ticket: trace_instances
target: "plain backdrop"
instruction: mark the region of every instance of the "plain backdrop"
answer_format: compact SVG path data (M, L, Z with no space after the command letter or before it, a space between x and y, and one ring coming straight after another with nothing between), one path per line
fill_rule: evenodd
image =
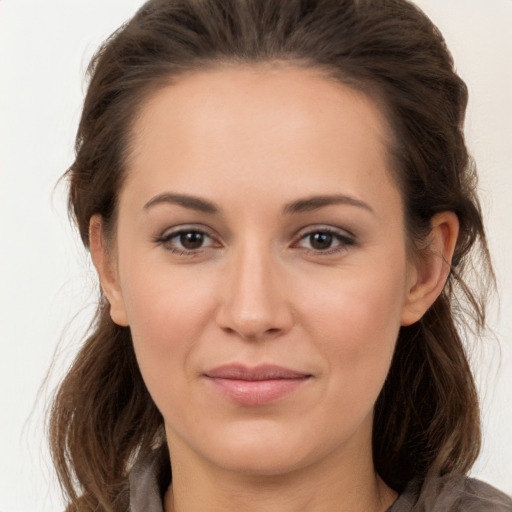
M96 47L142 4L137 0L0 0L0 278L0 512L55 512L63 509L46 448L44 411L52 391L75 352L91 315L97 290L91 265L67 219L65 186L55 184L73 159L73 142L85 87L84 70ZM441 28L454 55L457 67L470 88L470 104L467 122L468 143L479 167L481 192L491 248L495 262L501 300L499 309L495 302L490 317L494 333L476 341L471 354L483 401L484 447L473 474L512 494L512 273L509 260L512 253L512 129L512 0L417 0L419 4ZM41 388L52 360L55 366L45 386Z

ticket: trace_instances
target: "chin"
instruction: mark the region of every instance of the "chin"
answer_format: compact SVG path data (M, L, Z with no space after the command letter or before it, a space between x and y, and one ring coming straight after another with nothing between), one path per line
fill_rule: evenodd
M274 477L283 476L313 466L330 454L337 452L345 444L338 434L334 437L323 437L317 429L304 430L291 425L282 425L278 422L267 420L266 421L240 422L236 427L232 425L227 431L210 432L207 438L203 437L195 448L200 457L209 461L209 463L225 471L242 475L251 475L255 477ZM317 439L311 432L316 431L318 435Z
M298 453L297 450L288 449L284 449L275 445L270 447L263 444L261 445L241 446L236 449L227 451L210 461L229 472L248 476L261 477L274 477L283 476L299 470L308 465L308 457Z

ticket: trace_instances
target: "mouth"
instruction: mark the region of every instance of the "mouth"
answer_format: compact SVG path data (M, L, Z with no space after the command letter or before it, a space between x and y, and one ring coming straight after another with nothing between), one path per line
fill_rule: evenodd
M290 394L312 378L313 375L274 365L262 365L252 368L236 364L221 366L208 371L203 375L212 385L215 391L239 405L254 406L269 404Z

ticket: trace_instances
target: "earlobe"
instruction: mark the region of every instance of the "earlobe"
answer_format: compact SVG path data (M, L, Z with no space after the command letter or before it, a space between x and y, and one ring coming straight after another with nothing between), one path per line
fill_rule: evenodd
M419 257L419 261L414 264L414 271L412 272L402 313L401 326L411 325L420 319L440 295L449 276L451 263L459 231L459 220L454 212L443 212L434 216L431 221L431 229L428 246Z
M104 234L102 217L98 214L91 217L89 225L89 237L91 257L98 274L103 292L107 299L110 305L110 316L115 323L121 326L128 326L128 322L124 302L119 283L115 256L106 245Z

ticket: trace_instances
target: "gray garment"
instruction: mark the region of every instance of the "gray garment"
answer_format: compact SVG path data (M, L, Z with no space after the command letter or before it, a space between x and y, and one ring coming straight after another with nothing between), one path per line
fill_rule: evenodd
M422 486L417 480L409 483L403 492L387 512L512 512L512 499L493 487L481 481L461 475L447 475L426 481Z
M421 486L418 482L411 482L387 512L512 512L512 500L504 494L484 482L458 475L448 475L428 482ZM169 482L170 472L167 452L157 451L151 457L136 463L129 476L130 492L130 505L129 512L163 512L162 496Z

